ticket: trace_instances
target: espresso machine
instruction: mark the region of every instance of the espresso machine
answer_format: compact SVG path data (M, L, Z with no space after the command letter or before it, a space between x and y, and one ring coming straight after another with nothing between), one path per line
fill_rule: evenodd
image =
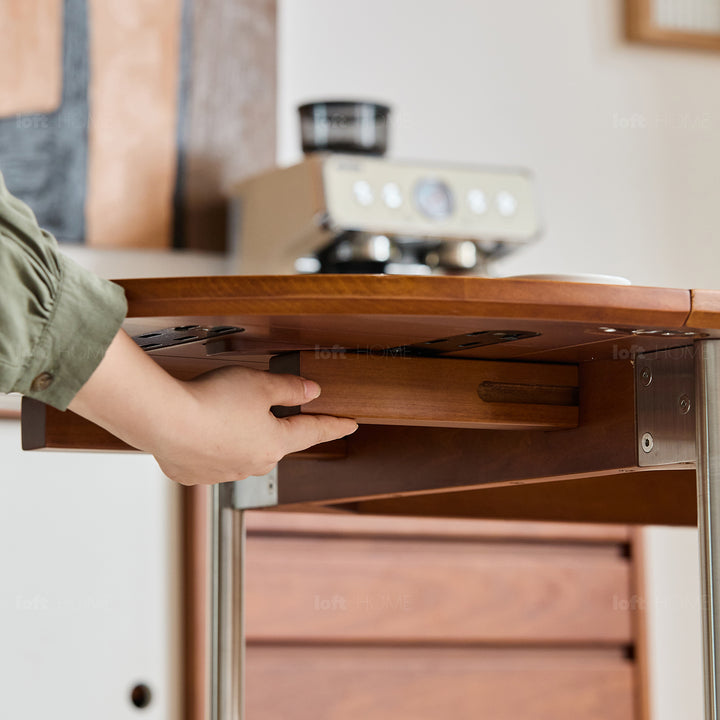
M390 107L370 102L337 101L310 103L299 107L304 157L297 165L275 169L240 183L233 189L231 205L231 270L245 274L340 273L437 274L487 274L489 263L538 238L541 229L533 179L527 170L476 166L400 161L386 158Z

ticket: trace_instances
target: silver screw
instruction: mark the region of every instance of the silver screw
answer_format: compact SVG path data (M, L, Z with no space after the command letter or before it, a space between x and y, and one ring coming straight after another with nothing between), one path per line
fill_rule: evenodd
M652 372L650 368L646 366L642 368L640 375L641 381L643 386L647 387L651 384L652 380Z
M679 397L679 407L680 413L684 415L688 414L692 406L690 399L687 395L684 394Z
M645 453L649 453L652 451L654 444L654 440L652 435L648 431L642 435L641 441L641 445L642 449Z

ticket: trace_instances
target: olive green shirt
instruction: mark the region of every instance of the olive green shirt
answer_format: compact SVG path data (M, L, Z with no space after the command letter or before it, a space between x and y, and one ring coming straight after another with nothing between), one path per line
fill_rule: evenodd
M0 393L18 392L64 410L98 365L125 317L127 306L122 288L87 271L60 253L55 238L40 228L31 209L9 193L0 173Z

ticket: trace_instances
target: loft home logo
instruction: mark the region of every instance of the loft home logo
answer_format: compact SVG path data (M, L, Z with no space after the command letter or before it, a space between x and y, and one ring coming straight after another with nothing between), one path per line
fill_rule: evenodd
M407 594L387 594L377 593L350 597L340 594L327 595L313 595L313 607L315 611L326 612L341 612L350 610L367 611L409 611L412 607L411 597Z
M655 129L660 130L706 131L712 128L713 124L712 116L708 113L688 113L649 115L638 112L624 114L615 112L612 118L612 127L616 130L638 131Z
M644 346L632 344L633 345L622 347L618 345L614 345L612 351L612 356L613 360L627 360L632 359L651 351ZM694 350L692 344L688 344L679 347L663 349L665 356L677 361L690 357L692 359Z
M327 346L315 345L314 352L315 359L329 360L334 359L344 359L348 357L373 359L379 357L390 357L397 358L412 357L412 354L404 347L390 347L378 345L350 348L351 349L335 344L329 347Z

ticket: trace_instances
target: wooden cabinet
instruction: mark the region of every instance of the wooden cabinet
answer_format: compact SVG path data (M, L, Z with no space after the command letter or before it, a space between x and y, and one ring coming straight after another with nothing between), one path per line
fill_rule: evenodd
M627 527L363 517L269 513L252 513L248 521L247 610L247 711L249 720L280 717L287 720L434 719L442 717L479 720L560 720L567 718L626 720L643 717L642 606L637 589L636 541Z

